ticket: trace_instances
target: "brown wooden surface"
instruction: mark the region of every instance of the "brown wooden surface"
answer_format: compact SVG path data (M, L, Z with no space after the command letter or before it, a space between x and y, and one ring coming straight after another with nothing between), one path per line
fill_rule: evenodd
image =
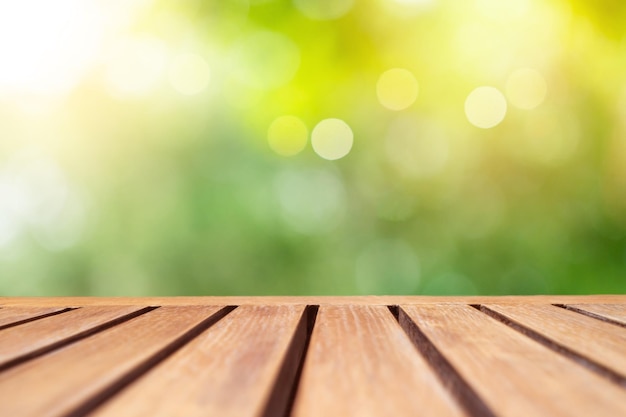
M455 297L391 296L359 297L283 297L65 298L0 298L0 416L192 416L199 415L279 417L340 416L617 416L626 415L626 296Z
M561 356L488 316L469 306L432 305L428 306L402 306L403 310L447 359L452 366L497 416L557 416L626 415L626 391L568 359Z
M23 364L0 374L0 416L26 416L63 415L79 407L85 398L93 397L133 370L168 344L217 311L219 307L162 307L97 334L89 338Z
M53 314L65 310L61 307L31 307L25 306L27 307L0 308L0 328L4 328L29 321L33 321L39 318Z
M19 358L24 357L51 346L73 336L79 335L107 322L137 311L139 307L127 306L114 307L86 307L70 311L43 319L26 323L22 325L9 328L2 330L0 344L0 365L4 365Z
M626 329L620 329L613 325L572 311L550 305L535 305L531 306L519 305L496 305L488 304L487 307L544 336L551 341L570 350L619 373L626 378ZM584 339L580 337L584 335Z
M620 323L626 326L626 306L623 304L573 304L567 307L570 307L587 312L597 317L610 319Z
M212 415L229 416L258 415L262 413L269 399L273 383L279 372L282 358L286 355L289 344L304 311L303 307L281 306L252 306L238 308L157 367L153 371L99 410L97 416L117 416L124 415L147 416L170 416L179 415L188 417ZM158 398L160 401L145 401L145 398Z
M295 404L294 417L328 416L460 416L464 414L422 357L416 354L414 346L385 306L322 306L319 312L311 339L300 385L300 392Z

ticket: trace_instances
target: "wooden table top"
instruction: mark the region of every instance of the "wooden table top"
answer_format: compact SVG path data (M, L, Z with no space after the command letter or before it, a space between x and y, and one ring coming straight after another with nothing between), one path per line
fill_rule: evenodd
M604 296L452 297L397 296L341 297L12 298L0 298L0 416L293 416L298 417L325 416L626 416L626 295Z

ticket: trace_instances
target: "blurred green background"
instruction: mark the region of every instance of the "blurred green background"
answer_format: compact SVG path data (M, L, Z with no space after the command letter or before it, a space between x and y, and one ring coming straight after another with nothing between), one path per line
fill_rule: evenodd
M516 0L27 0L0 3L0 295L468 294L617 293L626 291L626 5L623 1Z

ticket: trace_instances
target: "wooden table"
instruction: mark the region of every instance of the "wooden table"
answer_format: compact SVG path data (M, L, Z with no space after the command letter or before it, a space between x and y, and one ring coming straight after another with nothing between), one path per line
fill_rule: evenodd
M0 298L0 416L294 416L298 417L319 416L626 416L626 296L447 297L256 297L92 298Z

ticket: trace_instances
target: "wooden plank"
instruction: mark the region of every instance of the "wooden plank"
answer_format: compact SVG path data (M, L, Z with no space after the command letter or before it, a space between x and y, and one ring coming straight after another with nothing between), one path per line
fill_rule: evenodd
M137 317L62 349L18 366L0 374L0 416L23 416L66 415L70 414L127 374L155 355L166 346L215 313L220 307L163 307ZM156 400L151 398L147 402Z
M506 296L502 297L488 296L297 296L293 297L271 296L243 297L134 297L49 297L45 298L31 297L0 297L0 305L9 306L15 305L34 306L60 306L117 305L138 305L142 306L151 305L219 305L224 306L235 305L380 305L419 304L423 303L430 304L455 303L464 304L511 303L565 304L586 303L617 303L626 304L626 295L561 296L557 295L543 295L541 296Z
M511 319L518 323L531 329L576 353L620 374L626 379L626 329L571 311L551 305L500 305L490 304L486 307Z
M626 390L580 366L498 321L469 306L447 305L423 305L419 306L401 306L407 315L401 312L400 321L406 326L414 322L419 330L436 348L495 414L499 416L555 416L626 415Z
M14 327L8 328L0 331L0 369L4 369L19 360L36 354L41 351L56 345L67 339L86 332L139 310L137 306L121 306L95 307L81 308Z
M66 310L64 307L24 307L20 306L18 307L10 307L0 308L0 329L18 324L20 324L40 318Z
M266 407L293 335L301 322L304 306L244 306L236 309L226 317L162 363L146 376L132 385L95 412L94 416L170 416L177 415L189 417L200 416L240 417L265 415L270 416L281 416L283 411L275 409L267 413ZM280 388L280 393L288 397L290 392L288 385Z
M621 304L574 304L568 305L568 307L581 310L605 318L612 320L626 326L626 303Z
M460 416L464 414L447 390L441 384L428 365L420 355L387 308L380 306L321 306L311 339L294 408L293 417L332 416Z

